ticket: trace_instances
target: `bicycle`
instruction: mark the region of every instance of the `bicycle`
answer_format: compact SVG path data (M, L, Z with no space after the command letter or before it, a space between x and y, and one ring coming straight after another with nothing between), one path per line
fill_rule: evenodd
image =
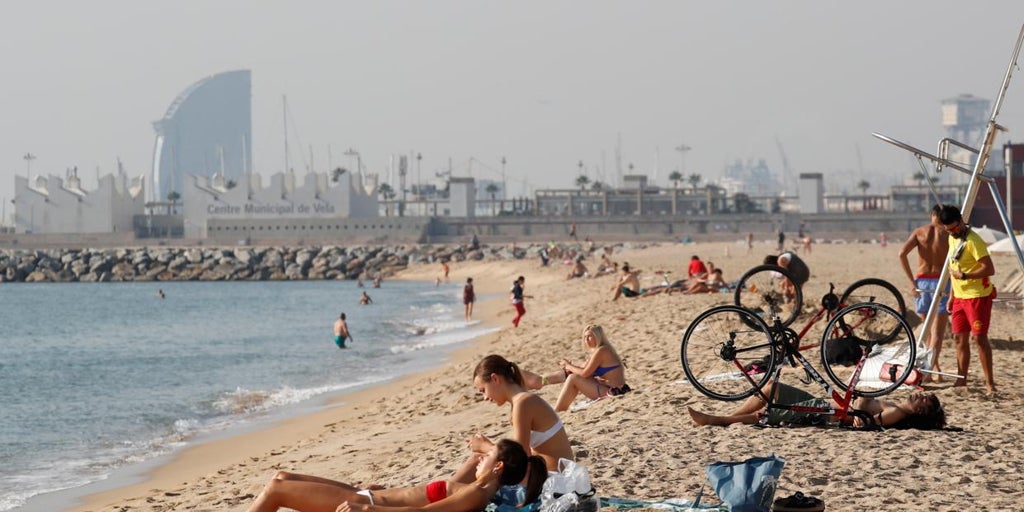
M760 265L749 270L738 280L734 295L734 304L765 315L773 309L780 315L783 325L789 326L797 319L802 311L803 297L801 286L794 286L788 291L784 286L785 279L792 283L792 276L786 269L773 265ZM854 282L844 290L841 296L835 295L835 285L829 282L829 292L822 296L820 309L811 317L798 334L797 338L801 340L821 318L831 319L837 311L850 304L862 302L880 303L886 305L905 316L906 306L904 298L895 286L885 280L876 278L866 278ZM813 348L815 344L800 346L801 350Z
M829 320L822 338L821 363L825 373L835 386L830 385L800 352L796 332L785 326L770 300L773 324L769 325L755 312L736 305L715 306L702 313L687 327L680 346L682 366L688 380L702 395L721 400L740 400L758 393L769 409L779 409L836 417L841 421L851 415L871 424L871 418L850 408L854 398L883 396L898 388L911 375L916 357L916 344L912 330L901 314L886 305L877 303L858 303L841 309ZM802 366L810 380L822 386L826 393L839 407L816 407L775 403L770 399L775 393L775 383L768 394L762 390L769 380L778 383L784 360L793 367ZM858 349L859 356L854 362L837 356L851 348ZM861 378L864 371L877 371L880 379L874 382ZM833 331L841 334L836 343L825 343ZM898 326L895 337L888 325ZM896 360L903 364L887 363ZM878 322L885 324L881 330Z

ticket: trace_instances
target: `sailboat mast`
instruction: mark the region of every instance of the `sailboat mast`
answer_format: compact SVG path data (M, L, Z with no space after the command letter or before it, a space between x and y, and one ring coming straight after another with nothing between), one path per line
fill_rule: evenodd
M288 145L288 135L287 124L288 120L287 113L287 99L286 95L283 95L283 117L284 139L284 156L285 166L284 171L288 172L290 168L289 152Z

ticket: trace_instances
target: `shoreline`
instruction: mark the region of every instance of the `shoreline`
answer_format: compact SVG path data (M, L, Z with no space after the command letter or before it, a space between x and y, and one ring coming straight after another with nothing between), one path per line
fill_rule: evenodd
M384 399L422 379L429 379L452 362L468 357L465 352L497 333L489 332L472 338L450 352L446 362L437 367L404 375L386 382L368 385L327 398L320 405L306 404L306 408L312 411L267 421L265 424L240 427L237 433L213 433L198 443L156 458L119 468L113 474L114 480L124 480L125 484L104 485L108 480L93 482L83 487L111 487L88 494L61 498L63 494L74 494L75 489L66 489L33 497L18 510L31 506L53 504L65 512L83 512L101 509L127 497L143 495L155 488L168 488L216 471L226 464L244 464L249 455L255 453L276 453L282 444L295 444L310 439L335 420L338 415ZM505 301L504 294L475 304L473 318L481 322L475 327L488 329L497 328L497 307ZM426 278L409 276L402 273L389 279L393 280L429 282ZM484 287L476 290L478 296L498 294L500 290ZM137 465L145 469L133 472L130 467Z
M560 357L581 358L579 334L585 324L601 323L627 364L627 380L635 391L561 414L579 462L587 467L600 496L638 499L693 498L705 481L705 464L776 453L787 459L777 497L799 492L823 498L831 509L862 508L893 501L902 511L961 510L963 502L987 510L1017 509L1024 495L1014 477L1024 471L1024 437L1016 432L1016 414L1024 405L1024 363L1017 354L1024 349L1015 330L1020 312L1004 308L993 311L992 339L999 396L991 399L983 394L976 351L972 355L970 388L954 390L949 382L927 385L940 398L956 431L900 431L868 432L813 428L693 427L686 407L721 415L737 405L708 399L680 380L679 343L682 332L696 315L713 305L732 301L726 294L666 295L611 301L612 276L565 281L568 268L557 263L542 269L536 260L461 262L452 265L452 282L474 277L478 296L498 294L480 305L474 316L501 330L475 339L451 353L446 365L344 396L342 404L256 432L190 449L150 473L151 480L91 496L71 511L176 510L244 510L275 470L292 470L352 483L373 482L388 486L408 485L451 474L465 458L464 438L478 431L495 438L508 430L508 409L482 400L468 381L478 357L496 352L532 371L549 371ZM841 288L865 276L886 279L902 290L907 287L896 257L900 245L895 242L886 249L875 244L816 245L806 259L813 275L805 290L805 307L814 308L831 281ZM724 269L726 280L736 279L774 247L761 243L750 253L741 244L731 243L668 244L617 250L612 259L642 269L641 286L655 283L655 269L684 275L688 258L694 253ZM507 285L518 274L527 276L527 315L519 329L508 328ZM434 280L439 264L411 265L400 279ZM998 287L1017 265L1013 258L995 254ZM955 351L947 338L940 362L944 368L955 368ZM560 389L550 385L538 393L553 404ZM890 398L899 401L909 392L897 391Z

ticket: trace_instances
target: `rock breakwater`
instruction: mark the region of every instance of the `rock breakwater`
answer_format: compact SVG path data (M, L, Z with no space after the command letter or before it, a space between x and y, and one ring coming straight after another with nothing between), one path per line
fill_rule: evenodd
M20 250L0 250L0 282L121 282L144 281L304 280L371 279L376 276L388 277L412 264L449 260L453 261L522 258L537 254L540 246L514 249L502 246L483 246L474 250L463 246L418 245L414 246L231 247L219 248L186 248L153 247L110 249Z

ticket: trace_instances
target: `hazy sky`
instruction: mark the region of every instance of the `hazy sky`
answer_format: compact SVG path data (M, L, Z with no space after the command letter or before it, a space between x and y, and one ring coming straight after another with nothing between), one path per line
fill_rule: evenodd
M391 154L420 152L424 179L454 162L455 174L497 179L504 155L511 189L573 186L581 159L590 178L614 182L619 137L623 167L630 163L665 184L672 169L717 178L726 163L763 157L774 170L781 170L780 140L793 173L822 172L832 191L868 178L874 192L911 175L918 169L907 153L870 137L875 130L931 150L941 136L940 100L965 93L995 100L1024 17L1024 1L968 2L941 0L829 2L815 1L455 1L451 0L260 2L238 0L158 2L76 1L9 2L0 21L0 64L6 68L0 83L0 198L13 197L14 175L27 172L23 154L33 153L32 173L63 174L65 168L77 164L88 188L94 185L97 167L112 173L119 156L132 176L149 172L154 135L151 125L186 87L207 75L234 69L252 69L254 170L267 176L284 168L282 96L288 97L293 168L304 168L312 145L317 170L333 165L355 166L344 150L356 148L371 171L383 172ZM1024 140L1024 74L1017 70L998 121L1012 131L996 141ZM693 148L683 155L673 149L682 143Z

